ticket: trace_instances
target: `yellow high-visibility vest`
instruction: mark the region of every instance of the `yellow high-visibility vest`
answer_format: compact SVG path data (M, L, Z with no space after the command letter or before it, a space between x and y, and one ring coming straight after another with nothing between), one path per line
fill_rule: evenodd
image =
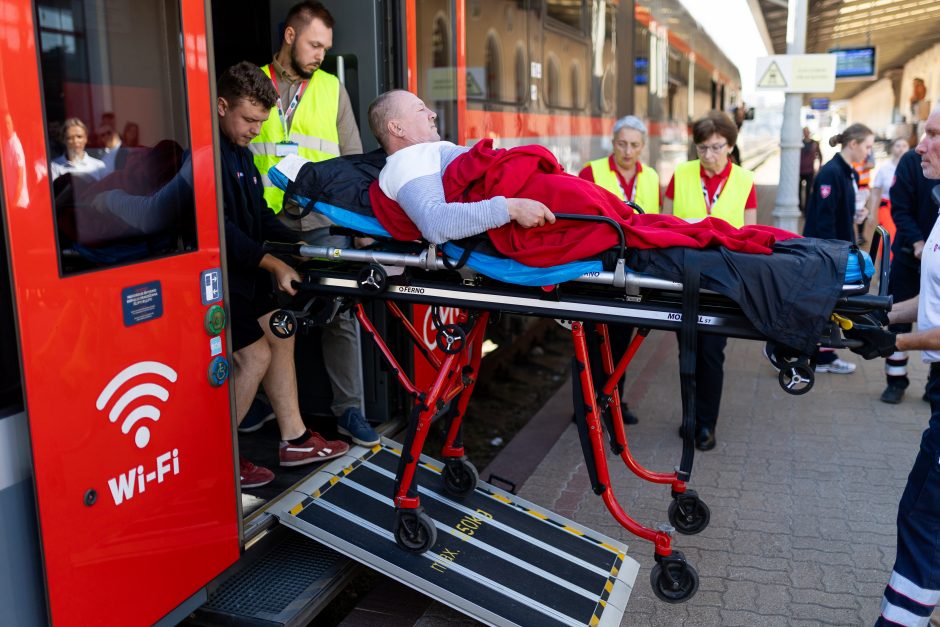
M686 219L702 219L708 216L702 186L700 160L695 160L680 164L675 170L673 210L674 215ZM722 219L736 227L743 227L745 206L753 184L754 173L732 163L731 171L720 192L717 200L711 208L711 216Z
M656 214L660 213L660 186L658 174L652 167L643 165L637 174L634 184L634 196L633 201L643 209L645 213ZM595 183L618 196L622 200L627 200L618 180L617 173L611 169L609 158L602 158L587 163L591 168Z
M322 161L339 156L340 152L337 124L340 84L337 77L322 70L317 70L310 79L293 115L289 129L289 136L285 136L284 130L277 106L271 108L269 117L262 125L260 134L248 145L253 154L255 164L261 174L264 187L264 196L270 208L276 213L280 213L283 203L283 192L271 184L267 172L283 158L276 155L277 144L288 140L298 145L298 155L316 162ZM261 68L269 78L273 70L270 64ZM285 109L291 103L282 103Z

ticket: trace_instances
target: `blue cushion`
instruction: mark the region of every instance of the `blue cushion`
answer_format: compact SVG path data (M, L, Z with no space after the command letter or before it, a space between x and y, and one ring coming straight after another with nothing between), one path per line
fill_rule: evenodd
M859 260L857 255L850 253L849 255L844 282L848 284L860 283L872 277L874 273L874 265L869 254L864 251L860 251L862 255L864 266L864 280L859 265Z

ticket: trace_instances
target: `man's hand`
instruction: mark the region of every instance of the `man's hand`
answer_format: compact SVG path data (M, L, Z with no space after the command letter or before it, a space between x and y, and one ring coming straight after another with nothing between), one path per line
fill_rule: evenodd
M556 219L553 213L541 202L529 199L521 198L509 198L507 201L508 212L511 220L516 222L524 228L530 228L544 225L546 223L554 223Z
M301 283L301 278L294 268L277 258L269 254L265 254L259 265L274 276L278 289L292 296L297 293L293 285L293 282Z
M914 243L912 248L913 250L913 254L916 259L921 259L923 250L925 245L925 241L921 240Z

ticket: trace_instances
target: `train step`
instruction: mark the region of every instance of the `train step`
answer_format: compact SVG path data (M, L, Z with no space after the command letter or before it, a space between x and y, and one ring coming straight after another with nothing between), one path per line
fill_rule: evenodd
M346 457L333 461L296 488L292 498L281 498L274 512L282 524L484 623L495 625L620 625L637 573L639 564L627 555L627 546L481 481L474 492L458 501L444 492L440 463L422 455L417 478L422 505L437 527L437 542L423 555L405 551L396 544L393 533L396 514L390 497L401 453L399 444L385 440L373 449L354 447Z
M269 627L299 627L309 625L314 618L348 583L361 567L355 562L318 542L280 526L276 526L245 553L240 560L209 585L208 600L184 623L190 625L246 627L263 625Z

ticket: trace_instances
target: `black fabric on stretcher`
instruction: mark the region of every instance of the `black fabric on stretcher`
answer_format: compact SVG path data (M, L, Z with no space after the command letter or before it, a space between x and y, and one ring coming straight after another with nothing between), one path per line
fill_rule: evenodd
M842 290L850 246L847 242L806 238L776 243L772 256L727 251L723 248L697 250L695 256L700 266L701 286L734 300L757 330L769 338L806 354L812 354ZM310 199L309 207L320 201L374 218L367 189L385 164L386 156L380 149L365 154L348 156L304 165L286 190L287 198L296 195ZM626 263L631 270L654 277L682 283L685 258L693 251L684 247L646 250L628 249ZM493 256L500 256L485 236L455 243L462 247ZM610 268L610 254L604 254L604 266ZM288 213L298 217L295 209L285 208Z
M652 250L628 250L626 264L635 271L682 283L687 257L692 253L701 273L701 287L726 296L739 305L747 318L761 334L806 354L812 354L842 290L850 246L844 242L811 238L796 238L775 244L773 255L757 255L733 252L723 248L702 250L675 248Z
M305 164L300 170L295 180L288 185L285 191L285 199L295 195L311 199L307 208L299 208L297 204L285 203L285 210L289 216L299 219L311 211L316 202L325 202L358 214L374 218L369 197L369 188L385 164L387 156L383 150L379 149L367 153L340 157L321 162Z

